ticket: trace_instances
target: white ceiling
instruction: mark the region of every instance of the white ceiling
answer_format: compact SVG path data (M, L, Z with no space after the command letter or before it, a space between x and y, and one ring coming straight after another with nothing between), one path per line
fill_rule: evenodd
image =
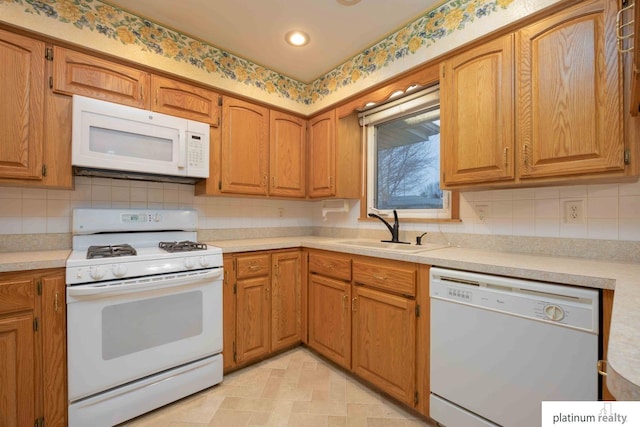
M170 28L206 42L216 47L300 81L309 83L423 14L439 4L442 0L363 0L353 6L344 6L336 0L185 0L178 2L171 0L106 0L106 2ZM302 30L310 35L310 43L303 47L293 47L285 43L284 34L291 30Z

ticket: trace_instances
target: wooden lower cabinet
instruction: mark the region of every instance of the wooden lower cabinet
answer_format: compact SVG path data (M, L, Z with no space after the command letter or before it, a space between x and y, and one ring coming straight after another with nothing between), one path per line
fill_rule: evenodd
M429 414L428 400L429 390L429 335L428 266L405 262L311 250L308 259L308 311L309 347L401 402L425 415Z
M309 297L308 322L309 334L308 345L315 350L346 369L350 369L351 365L351 283L315 274L310 274L308 281Z
M301 270L301 252L297 250L248 252L225 256L225 278L223 295L224 305L226 311L223 319L224 343L223 353L225 372L229 371L264 358L272 353L295 345L301 342Z
M272 269L273 273L271 285L271 351L276 351L299 343L301 339L301 254L299 250L272 254Z
M40 270L28 272L4 273L0 274L0 420L3 427L19 427L33 425L41 421L48 426L63 427L67 425L66 354L66 324L65 277L63 268L58 270Z
M0 318L0 417L7 422L6 426L24 426L33 424L36 419L36 390L34 386L35 380L35 362L34 358L35 350L33 325L34 319L33 310L25 313L12 315Z
M270 307L269 284L269 275L255 278L237 280L237 350L236 359L238 363L261 357L269 353L269 321Z
M614 291L608 289L602 291L601 299L602 297L602 329L601 333L602 347L602 359L606 361L607 359L610 331L612 313L614 296ZM606 383L606 377L602 377L602 386L600 399L605 400L616 400L612 393L609 390Z
M354 286L352 316L352 369L354 373L378 387L405 404L414 405L416 389L416 349L415 300L360 286Z

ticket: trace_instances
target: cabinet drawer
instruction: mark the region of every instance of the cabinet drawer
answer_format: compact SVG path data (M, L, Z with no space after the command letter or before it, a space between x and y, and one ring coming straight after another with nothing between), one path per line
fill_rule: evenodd
M346 258L315 254L310 254L308 263L309 267L309 272L316 273L326 276L338 279L349 281L351 280L351 263L350 259Z
M35 288L32 280L17 280L15 281L0 282L0 313L34 309Z
M354 260L353 265L353 281L358 284L361 284L380 289L409 296L416 296L416 268L412 265L401 263L376 263Z
M237 279L267 275L270 273L270 254L258 254L256 255L250 255L242 256L237 258Z

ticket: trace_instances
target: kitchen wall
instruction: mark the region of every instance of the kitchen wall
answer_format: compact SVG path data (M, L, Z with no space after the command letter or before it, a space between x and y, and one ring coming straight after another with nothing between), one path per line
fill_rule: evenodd
M0 251L36 250L41 243L47 249L70 247L71 210L76 207L193 208L199 212L201 235L207 240L316 234L330 236L383 238L389 233L379 221L358 221L360 201L350 200L348 213L328 213L325 220L321 213L322 201L270 200L255 198L193 196L193 185L169 184L99 178L76 177L75 190L47 190L0 186ZM640 182L633 183L586 185L473 192L461 193L461 222L436 224L401 223L401 238L413 241L416 235L428 230L428 241L448 242L455 245L521 252L532 252L640 262ZM583 205L583 220L575 225L564 221L564 202L581 200Z

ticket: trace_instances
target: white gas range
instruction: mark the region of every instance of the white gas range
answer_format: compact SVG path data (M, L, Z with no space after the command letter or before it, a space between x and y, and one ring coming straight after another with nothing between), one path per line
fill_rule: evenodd
M222 250L196 241L197 213L192 210L102 209L75 209L73 215L73 249L67 261L67 318L69 409L69 426L112 426L222 381Z

